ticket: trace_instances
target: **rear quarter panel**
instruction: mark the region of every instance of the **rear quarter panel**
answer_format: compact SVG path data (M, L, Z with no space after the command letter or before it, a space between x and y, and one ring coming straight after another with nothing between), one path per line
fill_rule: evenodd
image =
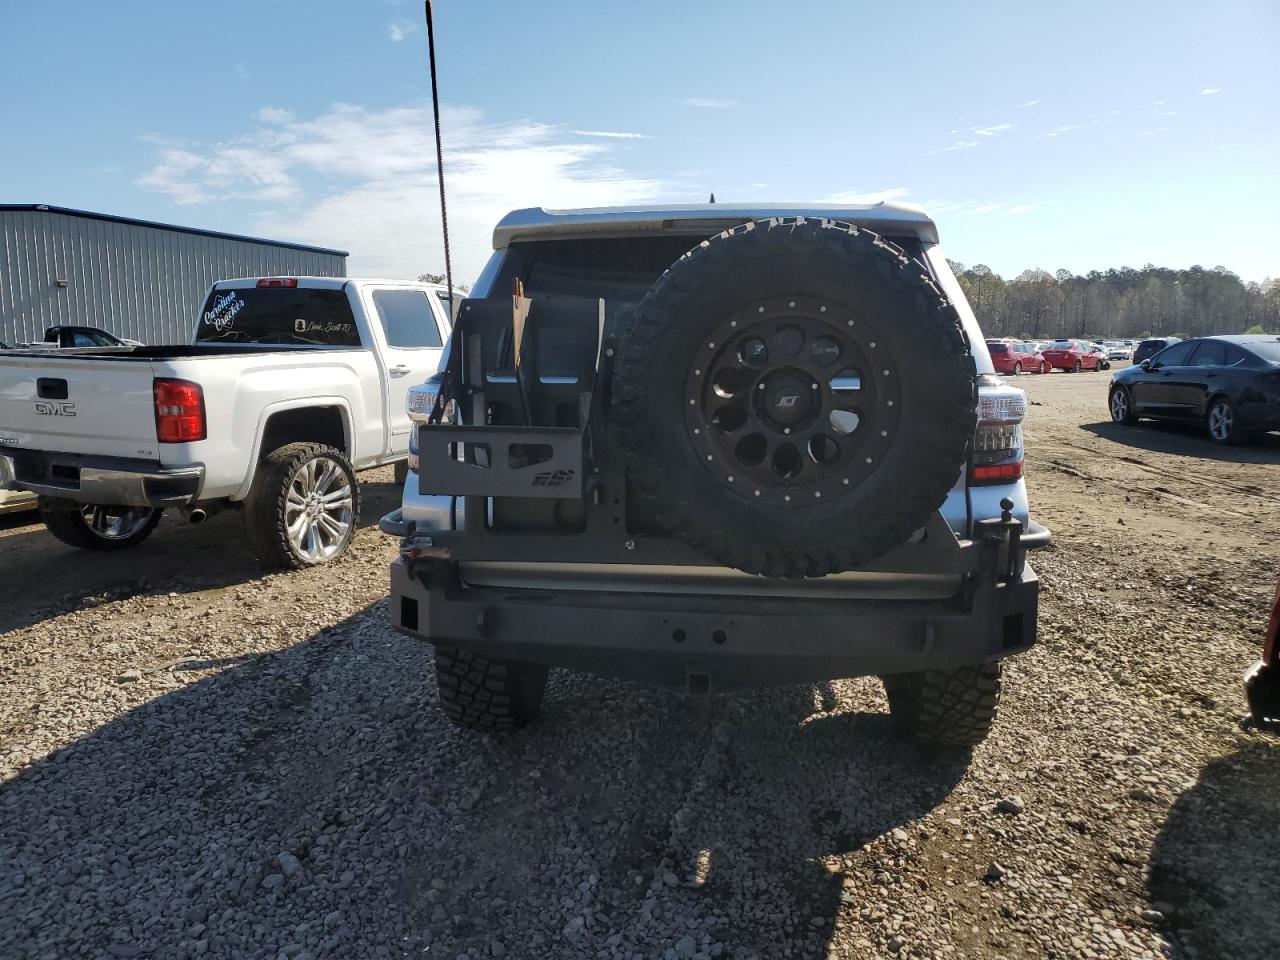
M199 383L204 390L208 438L194 443L161 445L160 461L167 466L202 463L207 476L201 499L242 499L247 495L259 457L265 427L272 413L306 407L337 407L343 419L348 456L357 467L368 465L381 457L383 438L380 377L372 351L354 349L337 351L283 351L278 353L171 361L158 365L157 376L171 376Z

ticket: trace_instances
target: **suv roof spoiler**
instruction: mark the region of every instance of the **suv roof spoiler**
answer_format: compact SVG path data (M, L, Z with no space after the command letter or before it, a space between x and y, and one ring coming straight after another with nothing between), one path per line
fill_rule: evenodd
M513 242L555 238L562 239L664 233L706 236L710 232L727 229L754 220L797 216L838 219L890 236L912 235L927 244L937 244L938 235L935 223L921 208L908 204L882 202L874 204L762 204L752 205L710 204L637 206L555 210L538 207L516 210L507 214L494 229L493 246L495 250L503 249Z

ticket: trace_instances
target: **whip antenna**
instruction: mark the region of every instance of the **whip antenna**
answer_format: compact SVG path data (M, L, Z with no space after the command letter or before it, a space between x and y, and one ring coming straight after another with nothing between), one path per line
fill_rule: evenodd
M429 61L437 161L446 281L449 299L449 311L452 319L455 309L451 269L451 261L448 228L441 129L432 8L431 0L424 1L429 51Z

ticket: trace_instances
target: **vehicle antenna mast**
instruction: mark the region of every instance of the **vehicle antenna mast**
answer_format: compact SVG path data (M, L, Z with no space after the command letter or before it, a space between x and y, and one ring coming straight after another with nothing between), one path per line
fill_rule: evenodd
M446 281L449 299L449 311L452 317L454 309L450 250L447 217L447 213L442 142L432 7L431 0L424 1L429 51L429 61L438 174Z

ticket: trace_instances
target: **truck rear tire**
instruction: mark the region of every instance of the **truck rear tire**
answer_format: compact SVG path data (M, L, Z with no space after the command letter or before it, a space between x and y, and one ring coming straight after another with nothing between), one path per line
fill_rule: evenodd
M435 662L440 704L447 717L460 727L492 732L515 731L539 717L548 674L547 666L518 661L491 659L480 654L444 646L435 646Z
M1002 670L999 661L949 670L929 670L882 677L889 701L891 718L899 734L925 744L950 747L974 747L985 740L997 715L1001 688Z
M38 505L42 520L51 534L64 543L77 548L98 551L113 551L127 549L138 545L148 537L161 519L162 510L157 508L83 504L63 498L39 496Z
M246 502L244 516L248 535L258 555L267 566L298 569L328 562L344 554L354 536L358 521L360 489L353 468L340 450L321 443L290 443L275 449L260 461Z
M861 566L907 540L940 507L960 472L976 426L975 364L957 313L919 262L873 232L828 219L785 218L746 224L704 242L680 258L646 294L621 338L613 384L611 417L640 510L678 539L725 565L772 577L817 577Z

